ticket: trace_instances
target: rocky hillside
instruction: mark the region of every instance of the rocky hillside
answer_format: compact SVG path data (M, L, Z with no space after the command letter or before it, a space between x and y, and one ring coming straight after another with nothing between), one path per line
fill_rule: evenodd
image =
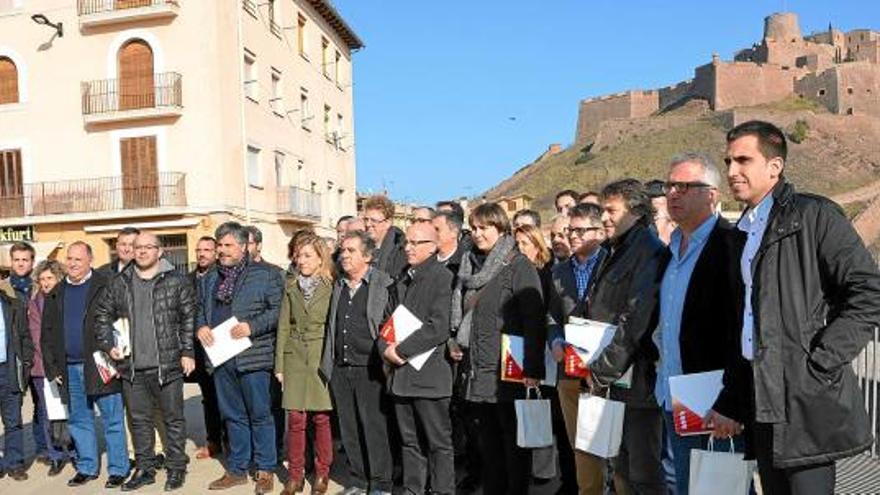
M880 192L880 119L863 116L844 116L831 114L808 101L792 99L768 105L717 112L710 111L705 102L691 101L674 110L642 119L615 120L603 123L597 135L589 141L577 143L559 153L529 164L484 194L488 200L527 192L535 197L534 207L544 214L551 214L553 197L556 191L567 188L583 191L600 189L602 185L614 179L629 176L646 180L664 177L668 160L676 153L688 150L705 152L719 161L724 148L724 133L734 125L755 118L768 120L781 126L791 136L787 175L799 188L835 197L854 218L872 204L878 211L870 225L875 230L874 237L880 236L880 201L873 200Z

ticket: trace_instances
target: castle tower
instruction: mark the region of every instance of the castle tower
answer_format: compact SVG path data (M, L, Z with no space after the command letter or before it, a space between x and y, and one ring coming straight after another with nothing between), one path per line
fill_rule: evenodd
M765 18L764 23L764 39L769 39L778 41L782 41L803 40L799 26L798 16L794 13L775 13Z

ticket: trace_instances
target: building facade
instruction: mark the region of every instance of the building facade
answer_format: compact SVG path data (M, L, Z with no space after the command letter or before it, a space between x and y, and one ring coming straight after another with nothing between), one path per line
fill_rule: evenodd
M309 225L322 234L331 234L337 217L355 212L355 168L351 54L364 45L327 0L0 0L0 154L0 230L8 237L30 237L43 257L50 251L80 238L92 244L98 264L111 258L116 233L125 226L134 225L159 233L173 262L181 267L190 261L196 240L229 219L258 226L264 233L264 256L270 261L285 265L286 244L291 232Z

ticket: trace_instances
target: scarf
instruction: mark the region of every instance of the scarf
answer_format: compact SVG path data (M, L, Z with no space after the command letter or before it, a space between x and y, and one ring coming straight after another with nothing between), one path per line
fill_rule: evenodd
M231 266L225 266L218 263L218 269L220 276L220 282L217 287L216 292L216 299L225 304L231 304L233 297L235 285L238 278L243 272L247 264L247 256L242 261L235 265Z
M321 277L314 275L308 277L301 275L297 275L297 283L303 295L305 301L308 302L313 296L321 281Z
M33 285L31 278L27 277L20 277L14 274L11 274L9 279L11 285L16 293L21 294L25 297L22 298L26 301L30 298L31 292Z
M456 341L463 347L469 347L471 333L473 306L464 314L464 308L470 305L479 290L491 281L508 263L508 257L515 247L515 241L512 235L503 235L496 243L490 252L481 268L475 274L470 254L463 256L458 275L458 279L452 298L451 321L452 327L456 332Z

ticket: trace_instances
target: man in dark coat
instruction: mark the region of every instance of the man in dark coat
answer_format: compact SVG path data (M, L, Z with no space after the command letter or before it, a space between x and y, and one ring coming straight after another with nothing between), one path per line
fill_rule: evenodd
M0 459L0 476L8 473L13 480L26 481L28 477L24 461L22 421L21 410L24 391L27 389L30 369L33 362L34 348L27 326L27 315L23 300L10 298L0 290L0 411L4 428L4 454Z
M739 265L745 289L742 330L725 375L725 387L708 419L719 435L727 435L744 427L756 457L764 494L832 494L835 483L834 461L867 450L873 442L864 403L851 363L872 337L873 330L880 322L880 276L875 263L841 208L828 199L811 194L797 193L784 176L787 147L784 133L771 123L751 120L736 127L727 134L727 177L733 197L749 206L736 227L749 235Z
M252 346L218 366L210 365L209 370L213 374L220 412L224 420L230 443L225 475L209 484L210 490L221 490L247 483L247 470L252 457L257 469L255 492L259 494L270 493L274 486L273 472L276 466L275 425L271 411L270 388L271 373L274 367L274 346L284 282L279 271L268 264L250 261L247 254L248 234L246 228L235 222L225 222L215 230L220 261L216 270L209 271L201 281L196 317L197 337L207 349L214 344L212 329L234 317L239 322L229 331L232 339L250 338Z
M436 259L437 233L431 223L417 223L408 228L405 249L409 266L404 279L397 283L398 300L422 322L421 328L399 343L386 345L383 339L379 341L384 357L393 367L389 377L397 424L402 442L404 488L411 493L424 493L430 465L431 492L441 494L455 494L454 457L452 443L452 429L449 412L452 389L452 369L445 353L445 345L450 335L449 315L451 306L452 274ZM406 361L425 352L432 352L419 370ZM420 446L420 429L424 434L427 445L427 453Z
M183 411L183 378L192 372L195 366L193 345L195 306L194 291L187 277L176 272L174 266L162 257L162 247L157 235L144 232L135 237L135 260L110 282L96 309L96 336L99 348L110 355L115 362L123 383L123 392L131 418L132 441L136 452L137 470L123 486L123 490L130 491L155 483L155 472L158 466L155 453L154 412L158 407L164 424L167 478L165 492L183 487L188 459L185 453L186 427ZM120 343L114 334L115 322L128 326L128 342Z
M95 329L96 308L108 283L107 276L91 269L92 251L89 245L79 240L68 246L66 257L67 277L47 295L42 319L41 344L46 378L55 380L61 388L62 399L68 404L69 412L68 424L77 454L77 474L68 482L68 486L79 486L97 478L99 466L99 454L95 428L94 405L97 404L101 414L107 449L109 479L104 486L108 489L121 487L130 471L124 426L124 412L120 381L115 378L102 379L93 354L98 351Z
M367 232L377 246L373 261L373 266L396 279L401 276L407 264L405 255L403 251L405 239L404 233L398 228L392 225L395 209L394 205L386 196L376 195L366 199L363 204L363 218Z
M135 253L133 247L135 238L141 231L134 227L124 227L117 235L115 246L116 256L108 263L95 270L108 278L110 278L121 272L125 267L129 265L134 258Z
M610 387L610 398L626 403L622 441L619 454L613 461L617 490L645 494L665 494L665 483L660 462L662 438L662 415L654 397L656 349L650 336L656 325L656 310L661 277L668 258L668 251L650 229L651 213L650 201L641 183L633 179L623 179L604 186L602 191L603 211L602 217L607 239L604 246L607 254L593 276L587 294L586 317L618 326L612 341L596 358L591 365L590 384L595 391Z
M688 495L690 450L706 448L706 435L677 435L674 426L669 378L678 375L721 370L726 367L728 349L738 334L741 317L742 285L737 266L743 239L740 233L716 212L720 196L721 174L710 158L700 153L683 153L672 158L667 179L663 184L671 217L678 227L670 235L670 259L663 276L660 295L659 320L653 339L660 353L655 394L658 404L663 408L666 439L673 452L674 477L668 481L668 486L680 495Z

